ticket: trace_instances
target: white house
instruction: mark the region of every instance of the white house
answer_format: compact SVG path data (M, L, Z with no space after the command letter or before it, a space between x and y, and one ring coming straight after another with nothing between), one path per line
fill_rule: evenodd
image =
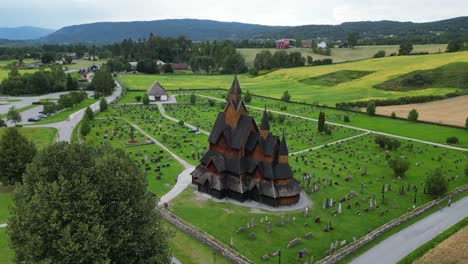
M326 48L327 47L327 43L324 41L322 41L318 43L317 46L319 48Z
M155 81L151 87L147 90L147 94L151 102L152 101L166 101L168 100L168 96L167 93L163 87L156 81Z

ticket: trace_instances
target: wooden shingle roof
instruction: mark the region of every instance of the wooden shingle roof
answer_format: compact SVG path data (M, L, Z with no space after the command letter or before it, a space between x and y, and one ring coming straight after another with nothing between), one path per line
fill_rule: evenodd
M158 96L167 95L167 93L165 89L156 81L152 84L152 85L147 91L147 95L150 96Z

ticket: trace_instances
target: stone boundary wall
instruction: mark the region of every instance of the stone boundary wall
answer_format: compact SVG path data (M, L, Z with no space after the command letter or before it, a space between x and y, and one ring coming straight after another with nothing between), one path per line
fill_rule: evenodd
M156 208L156 210L164 219L168 221L182 231L188 234L194 238L205 244L211 248L218 253L224 256L234 263L239 264L248 264L255 263L226 245L222 242L209 235L190 224L185 221L179 217L168 211L160 208Z
M393 228L413 218L438 205L452 197L456 196L468 190L468 185L464 185L455 189L450 193L445 196L427 203L397 218L390 221L359 239L338 250L338 251L320 260L315 264L329 264L336 263L357 250L374 239Z

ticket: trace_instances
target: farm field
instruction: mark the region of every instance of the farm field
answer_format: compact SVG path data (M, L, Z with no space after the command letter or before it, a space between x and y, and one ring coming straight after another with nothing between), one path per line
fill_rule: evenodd
M436 68L454 62L468 62L468 52L457 52L418 56L399 56L374 59L331 65L282 69L254 78L244 74L239 76L239 81L244 91L247 89L256 94L277 98L281 97L284 91L288 90L291 95L291 100L310 103L316 102L330 106L335 106L335 104L341 102L377 99L397 98L405 96L430 95L441 95L456 91L456 88L429 88L411 91L390 91L377 89L372 86L379 84L396 76L418 70L424 70ZM228 75L158 75L129 74L120 75L119 79L130 89L137 89L146 90L156 79L167 89L220 88L228 88L232 80L232 76ZM372 71L374 72L360 78L338 84L334 86L306 85L302 80L343 70L358 71Z
M358 46L352 49L350 48L331 48L331 56L326 56L315 54L308 48L293 48L285 50L288 52L294 52L298 51L302 53L302 56L312 56L314 60L319 59L331 58L335 62L342 62L366 59L371 58L380 50L385 50L387 57L392 53L398 53L399 45L380 45L378 46ZM446 51L447 44L430 44L428 45L413 45L413 52L421 52L438 53ZM263 49L237 49L244 57L247 65L252 67L256 54L263 50L269 50L272 54L280 49L269 48L271 49Z
M468 236L468 227L465 227L442 242L434 248L428 252L418 260L413 263L418 264L425 264L448 263L463 263L468 257L468 244L466 243Z
M394 111L397 117L401 117L406 118L412 109L416 109L419 114L418 120L427 121L437 123L446 124L464 127L466 118L468 118L468 95L453 98L418 104L412 104L389 106L380 106L376 108L376 113L378 114L390 116Z

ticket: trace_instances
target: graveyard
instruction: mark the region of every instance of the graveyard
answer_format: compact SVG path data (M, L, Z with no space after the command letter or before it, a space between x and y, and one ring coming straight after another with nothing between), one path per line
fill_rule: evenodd
M169 203L168 209L186 221L228 245L255 262L275 264L278 260L277 251L281 249L282 261L297 263L313 260L318 260L391 220L408 212L432 199L426 192L424 183L428 173L439 167L449 181L449 191L468 183L467 179L463 174L463 169L468 160L465 152L402 139L397 150L381 149L375 141L376 136L356 129L337 126L329 136L318 132L316 121L290 116L279 122L279 114L274 112L272 122L275 134L285 130L291 153L316 146L321 148L290 155L289 161L300 186L313 203L310 208L291 212L274 212L239 206L226 202L215 201L197 192L195 187L191 186ZM134 124L190 164L195 165L206 150L208 136L183 125L190 124L209 133L218 112L224 109L225 91L196 92L196 101L193 105L190 101L191 92L178 91L176 104L163 105L166 114L183 122L176 122L163 117L156 105L128 104L118 104L110 107L108 111L99 114L93 123L91 132L86 139L87 144L109 144L126 149L148 174L149 190L160 196L170 189L182 167L165 152L150 142L146 136L137 129L131 129ZM249 113L259 122L263 107L291 114L314 118L322 111L326 112L327 121L342 124L344 115L348 115L352 122L359 119L362 114L284 102L254 96L250 105L260 108L248 108ZM408 162L410 168L403 177L396 177L386 161L391 156L398 156ZM326 145L329 143L358 135L363 135L341 143ZM217 98L214 104L206 96ZM366 120L358 122L359 126L364 126ZM158 168L163 176L159 178ZM170 164L167 168L160 164Z

